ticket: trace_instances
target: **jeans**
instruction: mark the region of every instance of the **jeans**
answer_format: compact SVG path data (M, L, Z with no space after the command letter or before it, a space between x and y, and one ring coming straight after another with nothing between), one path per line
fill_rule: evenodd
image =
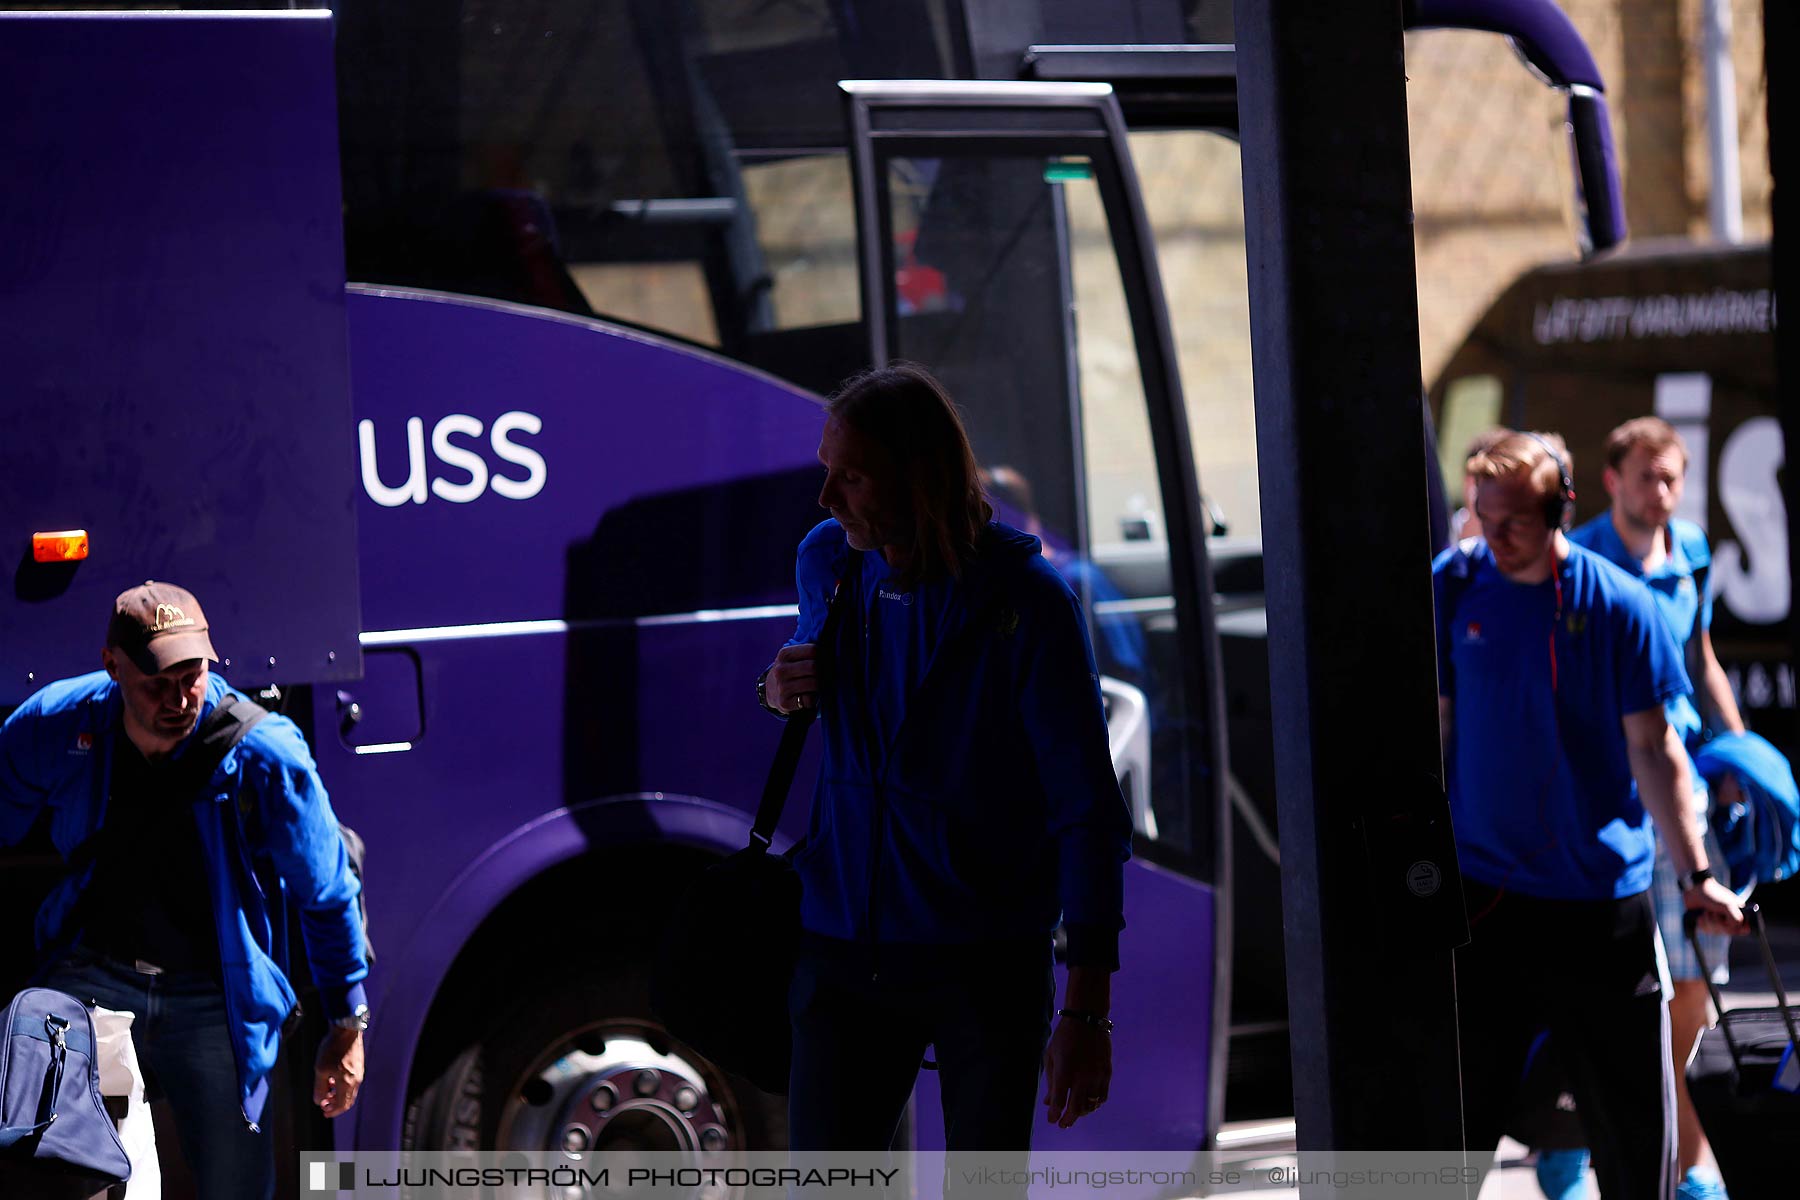
M273 1140L267 1131L253 1131L245 1118L223 992L217 980L204 973L148 973L78 947L49 971L41 985L67 993L84 1003L136 1014L130 1033L150 1091L169 1100L185 1159L195 1177L199 1200L270 1200L274 1186Z
M789 1140L794 1152L888 1150L928 1047L933 1048L939 1074L948 1151L1013 1152L1023 1167L1028 1156L1044 1053L1050 1036L1054 981L1049 937L1025 943L975 947L885 946L874 948L805 934L789 994L793 1045L789 1098Z

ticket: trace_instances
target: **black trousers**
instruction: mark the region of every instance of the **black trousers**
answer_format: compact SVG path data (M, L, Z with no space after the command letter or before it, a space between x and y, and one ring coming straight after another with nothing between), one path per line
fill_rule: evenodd
M1456 952L1456 981L1466 1143L1472 1151L1494 1148L1505 1129L1533 1043L1544 1030L1573 1090L1602 1194L1610 1200L1673 1197L1676 1180L1674 1082L1668 1067L1669 1017L1659 975L1654 909L1648 893L1612 901L1557 901L1503 893L1465 878L1464 884L1472 920L1472 943Z
M1038 1105L1038 1087L1051 1024L1054 983L1050 940L975 946L864 946L805 934L789 995L793 1045L789 1098L789 1144L795 1151L884 1151L890 1147L928 1046L933 1049L939 1072L947 1149L954 1151L1028 1151Z

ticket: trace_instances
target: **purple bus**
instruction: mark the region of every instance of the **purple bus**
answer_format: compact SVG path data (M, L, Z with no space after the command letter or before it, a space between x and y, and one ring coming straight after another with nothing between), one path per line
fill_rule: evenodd
M1229 5L1143 1L1132 5L588 0L535 5L346 0L334 13L0 15L0 79L18 120L4 143L14 246L0 275L0 323L14 351L0 505L15 540L44 529L90 528L88 562L20 565L0 612L0 707L89 666L105 599L144 576L179 579L208 600L231 680L302 722L340 816L367 840L375 1021L366 1084L350 1120L294 1138L344 1148L701 1149L784 1145L783 1103L722 1072L662 1031L647 1002L647 974L663 919L704 864L742 846L778 728L753 702L752 682L794 626L794 547L815 521L821 395L861 365L898 356L928 363L960 400L1005 517L1036 532L1084 600L1102 671L1114 759L1138 835L1127 879L1112 1102L1050 1148L1208 1149L1224 1118L1281 1110L1288 1061L1271 788L1237 783L1229 763L1266 760L1268 727L1242 222ZM1505 32L1569 99L1590 241L1602 249L1624 235L1600 81L1579 38L1549 0L1417 0L1410 21ZM54 863L29 850L8 860L6 913ZM911 1118L920 1146L940 1137L934 1079L923 1074ZM154 455L193 465L171 501Z

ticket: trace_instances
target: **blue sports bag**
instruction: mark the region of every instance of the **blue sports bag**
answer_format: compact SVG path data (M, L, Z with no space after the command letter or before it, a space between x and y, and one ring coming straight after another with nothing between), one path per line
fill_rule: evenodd
M80 1001L58 990L30 987L17 994L0 1015L4 1046L0 1048L0 1195L41 1196L91 1196L129 1178L130 1163L100 1096L94 1031L88 1010Z

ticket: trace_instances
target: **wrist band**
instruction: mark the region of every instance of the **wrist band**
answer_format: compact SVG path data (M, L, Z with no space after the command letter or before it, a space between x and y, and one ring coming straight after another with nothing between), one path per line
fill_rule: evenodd
M1109 1034L1114 1031L1114 1022L1102 1015L1095 1013L1077 1009L1062 1008L1057 1010L1056 1016L1072 1019L1097 1028Z
M1684 893L1692 890L1707 880L1715 878L1710 868L1700 868L1694 871L1680 875L1677 880L1679 890Z

